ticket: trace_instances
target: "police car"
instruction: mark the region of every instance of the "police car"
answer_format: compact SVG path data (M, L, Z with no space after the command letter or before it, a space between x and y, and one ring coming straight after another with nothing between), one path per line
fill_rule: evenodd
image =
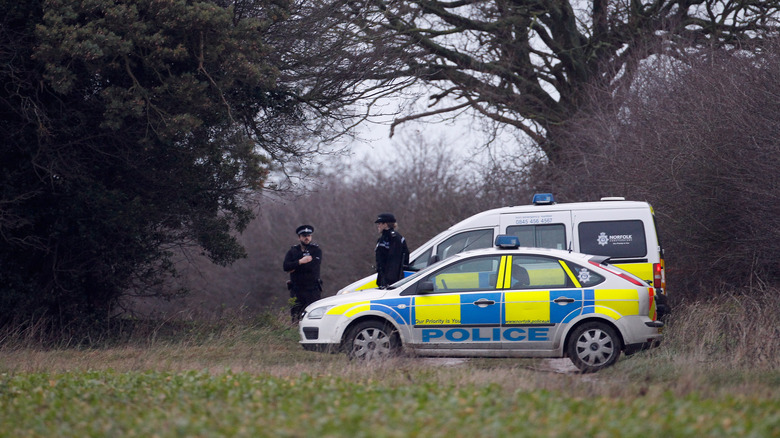
M662 338L663 323L657 319L655 289L631 273L610 265L608 257L587 255L563 250L520 247L517 236L498 235L493 248L463 252L427 267L385 289L371 289L321 299L307 307L299 326L302 346L307 350L326 351L344 351L352 358L371 359L394 355L402 351L422 356L477 357L568 357L583 372L594 372L614 364L622 351L628 354L658 345Z

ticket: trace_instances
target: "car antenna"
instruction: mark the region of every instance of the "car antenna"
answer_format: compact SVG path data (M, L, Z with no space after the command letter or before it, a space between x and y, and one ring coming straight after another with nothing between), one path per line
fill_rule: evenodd
M572 242L570 241L569 243L568 252L571 253L572 253Z

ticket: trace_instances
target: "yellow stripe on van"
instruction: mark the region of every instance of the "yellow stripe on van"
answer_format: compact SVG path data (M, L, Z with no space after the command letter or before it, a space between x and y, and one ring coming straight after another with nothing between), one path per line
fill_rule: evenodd
M509 292L505 293L505 309L504 324L511 324L550 323L550 296L549 291L526 291L524 292Z
M441 295L419 296L414 298L414 325L420 325L449 324L459 324L461 319L460 308L460 294L449 294L447 295Z
M623 316L639 314L639 304L638 291L634 289L619 289L615 290L603 289L595 289L594 295L595 312L607 314L615 319L619 319Z
M363 302L349 303L335 306L327 311L326 314L331 315L344 315L350 317L357 313L366 311L370 310L370 301L361 301Z

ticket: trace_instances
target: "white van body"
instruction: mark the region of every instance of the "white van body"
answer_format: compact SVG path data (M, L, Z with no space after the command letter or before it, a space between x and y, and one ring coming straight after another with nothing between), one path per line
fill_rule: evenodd
M452 226L420 246L410 254L410 262L406 269L408 275L433 263L463 251L491 247L497 234L505 234L519 236L522 246L559 249L595 255L609 256L613 264L639 277L655 288L657 294L665 295L665 284L663 252L657 232L653 209L647 202L626 201L622 198L604 198L600 201L555 204L551 195L543 195L546 201L528 205L497 208L479 213ZM337 295L376 287L376 274L357 281L340 290Z

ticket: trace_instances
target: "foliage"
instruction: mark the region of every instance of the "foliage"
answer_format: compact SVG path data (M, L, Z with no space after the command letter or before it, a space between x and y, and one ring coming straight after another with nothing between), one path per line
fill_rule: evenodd
M232 10L209 1L159 0L123 1L77 0L16 1L4 0L0 2L0 134L3 138L0 162L0 324L42 317L88 325L113 313L119 298L129 290L156 295L174 295L179 291L155 289L164 274L174 272L171 250L180 245L197 245L213 262L224 265L246 255L232 232L244 229L253 215L246 194L263 187L271 166L298 152L284 132L294 133L304 123L303 112L289 90L278 85L278 68L268 61L272 48L262 38L276 19L284 19L284 2L254 3L255 7L268 12L269 18L237 18Z
M679 398L667 393L655 398L643 398L569 397L564 393L548 391L511 391L497 383L476 386L453 383L440 385L417 381L391 386L380 381L364 383L351 381L337 376L277 378L262 374L224 372L213 374L197 371L174 373L159 372L123 373L93 371L57 374L39 373L1 376L0 413L6 419L2 433L11 436L104 436L108 435L169 436L350 436L358 437L395 436L602 436L652 434L666 436L771 436L778 425L777 398L753 396L728 396L717 399L703 399L695 395Z
M753 1L695 0L619 1L615 0L510 2L499 0L444 1L432 0L389 1L347 1L340 3L344 31L352 32L358 40L370 42L373 51L383 53L386 58L374 68L368 78L389 86L397 86L400 79L429 86L429 108L394 122L399 123L411 119L455 114L469 109L502 125L514 127L533 138L550 161L557 162L568 153L557 138L567 130L567 123L586 101L586 88L593 83L603 83L616 90L630 86L636 77L641 61L655 55L683 56L710 47L749 49L759 43L764 36L776 36L779 29L780 5L777 0Z

